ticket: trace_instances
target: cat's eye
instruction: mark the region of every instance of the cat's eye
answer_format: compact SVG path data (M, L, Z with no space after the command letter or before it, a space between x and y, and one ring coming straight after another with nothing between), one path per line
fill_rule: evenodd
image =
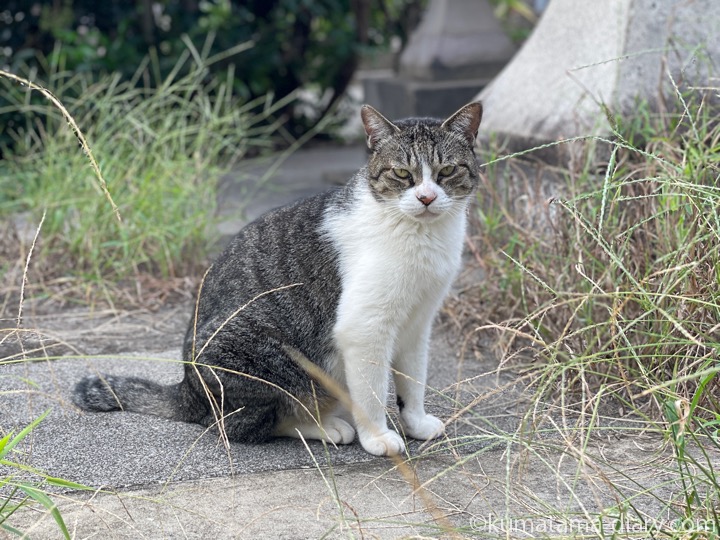
M404 179L408 178L411 176L409 171L405 169L399 168L395 168L394 167L393 172L397 177Z
M454 173L456 169L456 165L448 165L444 167L439 171L440 176L444 176L442 177L448 176Z

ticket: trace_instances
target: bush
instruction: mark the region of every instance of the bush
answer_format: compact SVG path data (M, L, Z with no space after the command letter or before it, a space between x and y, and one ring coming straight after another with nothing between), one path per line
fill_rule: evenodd
M612 141L590 137L575 146L568 168L529 165L509 156L488 159L488 177L480 206L481 226L472 249L488 274L480 285L471 289L459 306L474 313L475 336L499 336L503 356L499 366L523 372L519 380L528 382L534 394L512 443L529 448L527 455L540 455L545 444L561 449L563 457L577 456L578 468L572 486L586 470L601 471L602 480L591 483L612 493L617 505L603 506L602 519L615 512L642 524L652 523L637 502L657 488L641 486L633 473L606 462L605 450L616 447L616 439L655 433L659 448L639 468L649 468L653 481L673 488L667 496L651 495L673 521L660 535L675 538L715 538L719 529L717 456L720 449L720 226L720 132L717 103L698 89L678 96L676 110L659 113L639 104L634 115L616 120ZM660 448L672 450L673 460L664 461ZM606 536L626 537L618 526ZM684 535L676 529L676 523L690 524Z
M0 12L0 65L16 73L26 64L40 71L40 80L46 80L47 65L70 71L100 74L119 73L128 81L150 53L152 62L144 81L165 79L175 68L189 41L206 56L225 55L210 67L213 73L224 73L232 65L234 92L248 101L271 93L279 101L300 88L311 89L317 98L301 107L289 101L284 111L292 134L299 135L343 94L357 66L361 53L388 46L393 35L404 39L417 21L423 0L364 1L360 0L247 0L242 2L226 0L134 0L44 2L29 0L8 0ZM241 43L253 43L252 47L235 54L225 54ZM5 122L20 122L22 118L15 116ZM8 144L8 138L1 138L0 144Z

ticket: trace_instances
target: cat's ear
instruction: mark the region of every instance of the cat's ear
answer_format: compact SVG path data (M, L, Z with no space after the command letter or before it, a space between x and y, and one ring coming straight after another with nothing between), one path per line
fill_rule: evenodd
M448 130L453 131L462 135L472 144L475 142L482 117L483 109L481 102L473 102L464 106L446 120L441 127Z
M372 107L368 105L363 105L361 109L361 116L367 137L367 141L368 147L372 150L376 145L378 141L388 137L399 132L399 128L387 119L380 113Z

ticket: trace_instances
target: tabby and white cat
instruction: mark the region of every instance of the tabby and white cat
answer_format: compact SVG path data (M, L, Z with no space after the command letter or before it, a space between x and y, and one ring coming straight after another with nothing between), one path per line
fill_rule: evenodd
M479 180L474 144L483 111L480 103L469 103L445 121L412 118L392 123L370 106L363 106L361 113L370 151L368 162L345 186L267 213L241 230L209 270L199 292L196 314L184 341L185 378L176 385L164 386L139 378L106 376L85 378L76 386L75 403L89 411L126 410L210 426L220 422L231 442L258 443L276 436L302 437L348 444L357 434L364 449L373 455L390 455L404 452L404 437L387 426L386 407L391 374L394 378L402 430L406 436L427 441L443 433L443 421L425 412L424 397L431 324L460 266L468 205ZM303 367L302 357L307 358L349 392L353 410L346 410L324 382Z

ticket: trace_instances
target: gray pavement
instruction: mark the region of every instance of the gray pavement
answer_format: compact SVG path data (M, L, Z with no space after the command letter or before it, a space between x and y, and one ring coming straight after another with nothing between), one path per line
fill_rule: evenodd
M663 517L664 505L677 480L669 466L657 470L652 464L669 456L661 438L647 434L624 440L613 436L586 442L580 437L538 437L522 438L517 430L528 405L512 375L496 372L497 361L490 350L470 349L454 334L439 324L432 344L428 394L429 410L448 421L448 436L435 444L410 443L406 464L367 455L358 444L328 449L320 443L281 439L262 446L223 445L215 433L198 426L127 413L81 414L70 401L72 387L82 376L94 372L139 375L170 384L181 377L179 344L192 307L190 301L180 308L154 314L116 314L69 311L67 315L35 318L38 330L66 344L49 350L63 352L60 359L0 363L0 426L4 433L20 429L48 408L51 412L12 458L49 475L91 486L89 493L48 487L64 518L72 538L375 538L528 537L525 528L542 524L566 533L590 526L590 517L615 504L609 480L621 483L628 479L619 466L632 468L634 503L647 515ZM365 159L362 146L313 148L297 153L282 164L270 182L256 184L268 163L251 163L238 173L244 184L226 180L220 207L225 233L238 228L236 208L243 207L251 218L270 208L323 189L349 177ZM51 513L34 508L18 511L9 522L39 539L61 537ZM31 345L48 348L50 342L37 339ZM527 520L520 522L502 521L510 517ZM0 479L9 469L0 467ZM540 423L541 410L532 420Z
M169 421L159 418L123 412L101 414L79 413L71 403L71 387L84 376L93 373L142 376L166 384L178 382L182 377L179 349L155 353L116 355L105 358L93 357L19 363L0 367L3 426L24 426L49 408L52 412L33 433L30 463L39 466L50 475L95 487L119 488L283 469L311 468L316 465L359 463L374 460L357 444L329 448L327 456L320 441L308 441L308 450L298 440L282 439L260 446L233 444L226 448L215 431L208 432L200 425ZM469 363L459 371L457 363L447 358L453 354L449 345L441 340L433 347L434 366L429 384L438 392L431 392L429 409L440 417L449 418L459 408L452 400L458 391L468 396L479 394L481 385L493 388L496 378L491 374L482 375L480 365ZM501 433L515 428L507 404L497 399L482 408L483 417L502 426ZM411 454L419 453L420 442L414 441L410 447ZM457 375L472 382L455 387ZM465 433L463 426L452 426Z

